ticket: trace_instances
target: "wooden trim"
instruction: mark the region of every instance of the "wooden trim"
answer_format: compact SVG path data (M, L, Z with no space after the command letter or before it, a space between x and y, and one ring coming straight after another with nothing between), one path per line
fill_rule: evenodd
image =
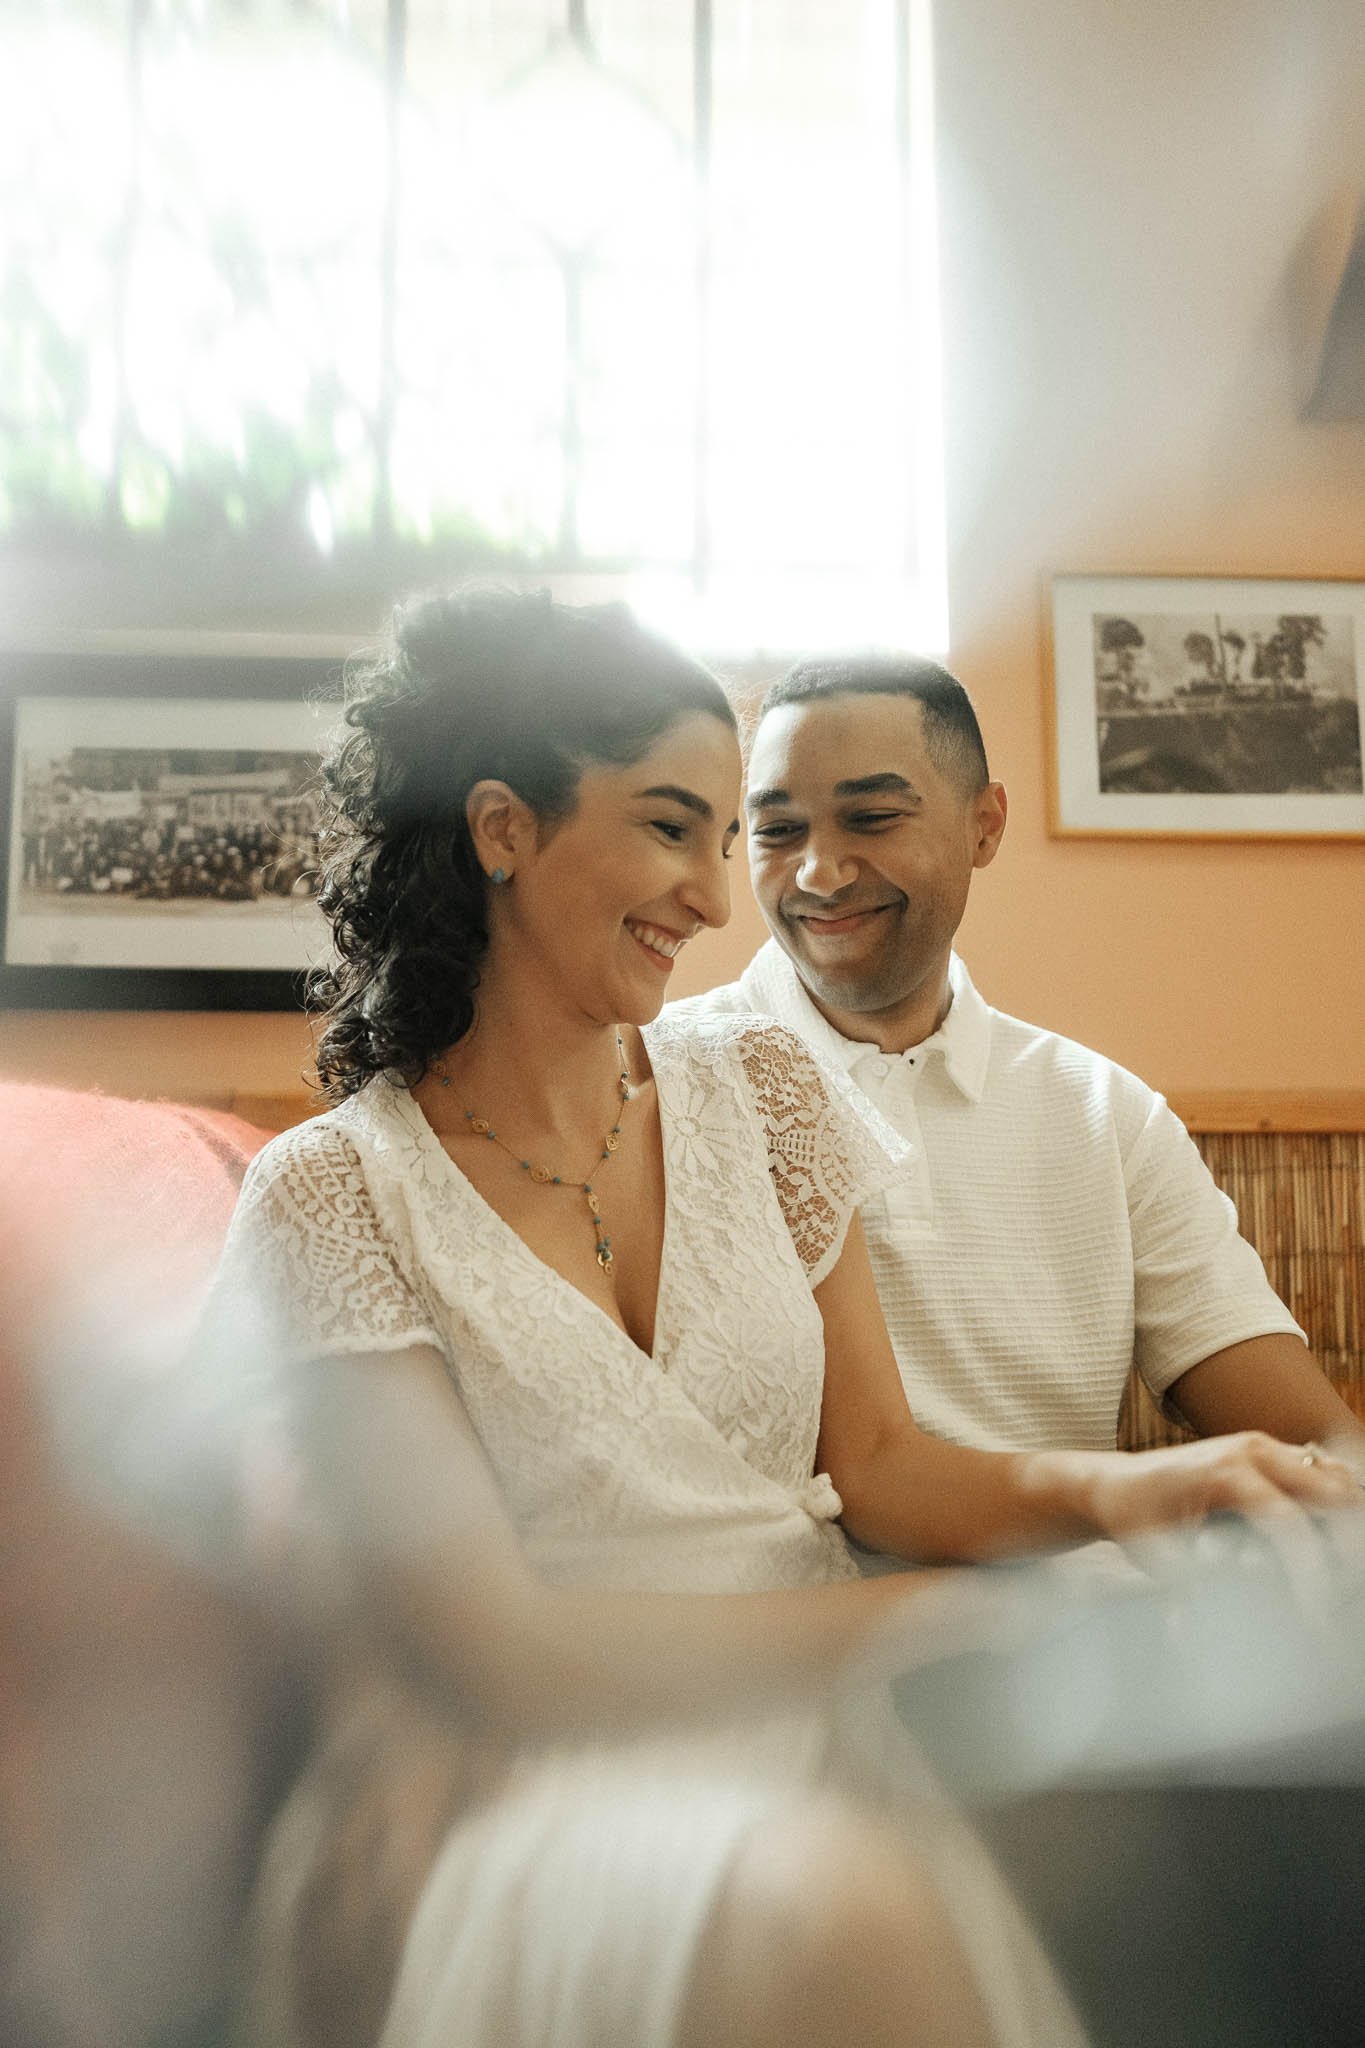
M1259 1090L1175 1090L1168 1095L1169 1104L1191 1131L1197 1133L1264 1132L1303 1133L1365 1133L1365 1090Z
M1200 1134L1246 1132L1317 1133L1365 1133L1365 1089L1357 1090L1174 1090L1168 1097L1172 1108L1192 1132ZM235 1092L225 1104L231 1113L264 1128L281 1131L308 1119L324 1106L320 1097L303 1091L273 1093Z
M325 1105L320 1097L301 1091L277 1093L233 1092L227 1106L230 1113L256 1126L273 1131L282 1131L306 1120L321 1110Z
M1050 836L1065 840L1122 840L1135 843L1143 841L1178 842L1205 845L1231 845L1243 848L1250 844L1264 844L1278 847L1301 844L1316 847L1327 845L1355 845L1365 842L1365 833L1354 829L1328 832L1312 831L1280 832L1248 829L1233 831L1173 830L1162 828L1067 826L1050 827Z

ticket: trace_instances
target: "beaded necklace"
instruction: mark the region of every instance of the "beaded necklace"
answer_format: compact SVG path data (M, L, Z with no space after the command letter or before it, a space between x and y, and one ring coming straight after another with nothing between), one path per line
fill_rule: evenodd
M462 1114L473 1132L498 1146L511 1157L537 1186L565 1188L582 1193L594 1228L596 1261L605 1272L610 1272L614 1263L612 1247L601 1213L599 1198L589 1177L572 1179L523 1157L500 1137L488 1119L465 1107ZM593 1169L608 1162L619 1148L622 1129L620 1115L602 1142L603 1148ZM616 1045L620 1062L619 1089L623 1109L631 1096L624 1046L619 1029L616 1033ZM442 1060L434 1061L432 1069L443 1087L449 1089L452 1085Z

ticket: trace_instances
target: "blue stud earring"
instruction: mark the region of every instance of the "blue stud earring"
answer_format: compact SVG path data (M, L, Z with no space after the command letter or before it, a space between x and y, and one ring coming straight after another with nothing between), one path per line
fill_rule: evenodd
M500 885L508 881L508 872L500 866L493 870L489 878L493 885Z

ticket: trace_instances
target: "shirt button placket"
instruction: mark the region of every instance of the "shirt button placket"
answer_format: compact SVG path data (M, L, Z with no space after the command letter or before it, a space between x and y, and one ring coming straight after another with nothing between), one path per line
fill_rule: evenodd
M913 1145L915 1154L909 1182L886 1190L884 1198L889 1214L899 1227L925 1233L933 1229L934 1211L932 1190L915 1099L919 1069L912 1056L896 1058L880 1055L863 1060L855 1071L854 1078L891 1125Z

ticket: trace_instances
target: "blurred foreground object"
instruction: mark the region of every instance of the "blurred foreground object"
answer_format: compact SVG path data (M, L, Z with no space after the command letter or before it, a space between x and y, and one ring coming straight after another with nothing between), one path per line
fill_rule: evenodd
M277 1714L271 1645L236 1562L220 1552L227 1448L187 1384L180 1351L217 1255L245 1163L268 1135L227 1116L60 1090L0 1084L0 2040L36 2048L210 2048L227 2020L241 1912L274 1763Z
M847 1710L852 1743L881 1770L926 1754L946 1793L969 1812L1048 1946L1099 2048L1354 2048L1365 2026L1365 1950L1358 1931L1365 1894L1365 1526L1354 1513L1325 1528L1305 1522L1271 1532L1233 1521L1151 1546L1145 1578L1118 1585L1048 1562L983 1572L977 1590L934 1615L922 1604L898 1641L888 1637Z

